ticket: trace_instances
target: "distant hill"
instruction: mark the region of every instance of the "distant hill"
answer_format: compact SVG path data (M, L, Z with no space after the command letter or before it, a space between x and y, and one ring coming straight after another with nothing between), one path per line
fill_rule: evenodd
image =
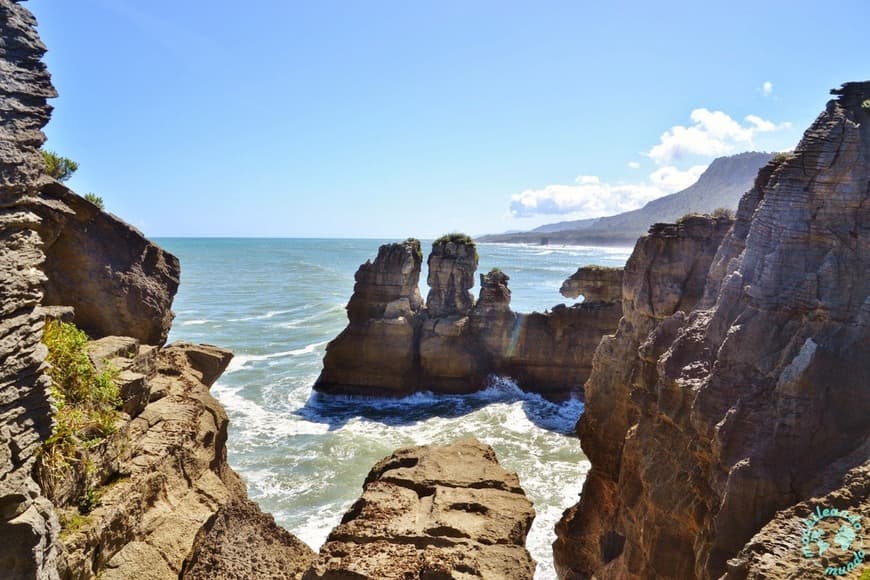
M483 242L583 244L594 245L633 245L638 237L645 234L652 224L660 222L673 222L687 213L708 213L717 208L722 207L736 210L739 200L743 193L750 189L759 169L773 157L773 153L759 152L748 152L715 159L694 184L683 190L651 201L639 209L605 217L562 222L541 226L528 232L478 236L477 241Z

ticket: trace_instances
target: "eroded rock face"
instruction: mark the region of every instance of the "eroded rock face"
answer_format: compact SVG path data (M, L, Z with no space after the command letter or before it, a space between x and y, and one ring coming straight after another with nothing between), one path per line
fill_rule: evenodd
M44 244L45 260L43 270L47 276L43 304L71 306L75 309L75 324L93 337L117 335L134 337L148 344L163 344L168 334L173 316L170 308L180 280L180 266L177 258L158 247L133 227L78 196L61 184L55 182L43 186L37 211L43 219L39 231Z
M422 256L419 240L409 239L402 243L386 244L380 247L378 255L374 262L366 262L357 270L354 293L347 307L349 323L343 332L328 345L324 361L324 368L315 386L319 391L337 393L363 391L367 393L401 395L414 391L417 387L420 373L417 348L422 302L418 287Z
M231 361L231 353L218 347L178 343L159 350L127 337L114 337L91 343L91 356L100 364L130 362L125 372L139 373L144 379L135 383L138 397L150 401L135 416L123 418L116 433L89 450L90 471L76 473L81 481L43 481L43 485L67 521L61 534L63 549L59 571L62 578L199 578L211 571L213 577L240 578L269 577L298 578L301 572L283 568L292 561L300 565L313 559L313 552L289 533L278 529L271 517L265 515L247 498L244 484L226 462L227 416L222 406L209 394L209 386ZM98 498L96 507L85 516L74 518L76 501L87 488ZM232 554L261 554L261 558L235 559ZM220 534L230 524L233 533Z
M591 369L591 356L602 335L613 331L622 311L618 301L592 301L567 308L562 304L545 313L517 314L510 309L509 277L498 269L481 276L480 299L475 303L469 291L478 262L474 242L455 235L456 242L447 237L435 242L429 260L431 288L426 307L409 309L403 305L417 303L404 300L419 275L419 262L415 268L406 267L413 253L400 243L382 247L374 264L364 264L359 272L379 272L378 279L397 280L390 287L404 289L373 300L377 292L358 282L348 307L350 324L327 348L324 369L314 388L322 392L370 395L404 395L421 389L441 393L469 393L486 387L488 376L494 373L514 378L522 388L561 399L580 389ZM400 300L403 308L385 306Z
M623 269L597 266L585 266L578 269L576 273L564 281L560 289L560 293L567 298L575 299L582 295L585 302L605 302L610 303L622 300L622 283Z
M240 500L226 504L217 510L205 523L197 534L191 554L185 562L179 578L183 580L210 580L218 578L226 580L246 580L254 578L299 579L314 561L316 554L302 542L282 528L276 525L272 516L262 512L255 502Z
M638 241L624 268L622 311L616 334L603 337L593 357L591 374L585 385L586 408L577 427L583 447L592 464L584 485L580 509L588 502L590 507L579 516L576 507L568 510L557 528L557 540L554 546L555 561L561 577L572 578L589 574L577 563L582 563L589 569L598 569L618 554L624 544L624 535L612 525L616 510L615 487L620 475L622 449L629 429L636 423L639 410L633 394L647 381L655 360L667 343L663 335L670 337L686 314L702 297L705 278L716 251L731 225L730 220L694 217L679 224L659 224ZM660 326L662 331L647 339ZM644 344L643 357L638 352Z
M474 303L474 298L470 291L474 284L474 277L478 262L478 257L475 244L470 240L454 240L447 237L434 241L428 260L429 275L427 281L430 287L426 305L430 316L434 318L456 315L461 316L468 314Z
M870 82L846 84L806 133L792 156L773 161L741 203L736 224L721 246L711 268L705 297L691 314L665 317L646 334L626 315L614 340L602 342L587 389L587 408L579 430L592 466L580 504L561 521L555 556L563 577L636 578L673 578L766 577L782 560L784 573L801 574L806 563L801 561L799 519L825 500L867 517L870 381L870 276L870 111L862 105L870 96ZM629 283L629 267L623 291L660 318L668 315L664 305L686 304L668 285L669 275L654 283L655 289ZM630 332L640 347L633 365L616 365L613 355Z
M40 270L44 257L36 228L39 222L28 201L45 181L43 160L39 150L45 139L41 129L48 122L51 110L46 100L56 95L42 59L45 49L35 30L35 19L24 7L10 0L0 0L0 167L0 568L5 579L52 577L56 561L58 524L47 499L43 497L32 476L37 451L51 432L51 413L48 392L48 380L43 371L45 350L41 343L42 317L36 310L42 298L44 277Z
M363 495L344 516L341 524L332 531L315 564L304 578L484 578L531 579L536 565L523 545L534 517L534 509L520 487L517 475L499 466L493 449L471 438L446 446L426 446L400 449L374 466L365 481Z

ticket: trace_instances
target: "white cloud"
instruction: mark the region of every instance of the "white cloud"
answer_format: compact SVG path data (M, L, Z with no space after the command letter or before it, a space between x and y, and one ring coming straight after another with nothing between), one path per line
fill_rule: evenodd
M512 195L510 207L511 213L514 217L527 217L540 214L561 214L572 213L582 217L593 217L618 213L635 209L664 194L661 188L648 184L614 184L602 183L597 176L579 176L574 185L551 185L535 190L531 189Z
M692 110L690 117L693 123L691 126L676 125L662 134L659 143L651 148L646 154L659 165L668 164L690 155L709 156L717 156L731 153L738 149L751 149L753 145L753 138L756 133L769 132L790 127L790 123L775 124L755 115L745 117L746 125L741 124L722 111L711 111L705 108Z
M666 166L658 169L649 175L650 182L667 192L673 192L682 190L695 183L708 166L706 165L696 165L684 171L674 166Z
M579 175L574 184L550 185L540 189L529 189L511 196L510 212L513 217L527 217L535 215L571 214L576 218L600 217L637 209L652 200L667 194L682 190L696 182L709 165L696 163L706 157L710 160L715 157L753 148L754 135L790 128L790 123L777 124L756 115L747 115L741 123L721 111L698 108L690 113L691 125L671 127L661 135L659 142L645 154L660 167L648 175L647 179L633 183L607 183L596 176ZM685 169L675 163L689 156L700 157L695 164ZM627 165L632 169L640 169L640 163L631 160Z
M762 92L765 97L771 96L773 92L773 86L772 82L768 81L765 81L762 86Z

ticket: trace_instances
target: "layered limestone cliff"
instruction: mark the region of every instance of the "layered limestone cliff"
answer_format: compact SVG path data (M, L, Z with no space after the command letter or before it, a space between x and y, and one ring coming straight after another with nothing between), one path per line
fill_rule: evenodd
M742 199L736 222L707 269L699 260L687 286L685 248L680 249L681 261L667 246L680 238L661 239L658 252L648 253L655 234L640 241L624 273L624 317L615 336L601 341L587 386L587 409L577 428L592 464L579 505L567 512L559 525L555 553L558 571L563 578L760 578L852 573L860 547L844 535L834 541L836 530L819 530L827 546L803 540L813 510L838 509L868 520L870 481L870 358L870 162L870 82L845 84L804 136L793 155L780 156L760 172L754 188Z
M102 211L45 175L42 129L51 111L45 100L55 95L41 58L46 50L36 34L34 17L16 2L0 0L0 216L0 485L0 574L4 578L163 578L196 577L205 570L233 570L222 577L300 577L315 554L287 534L274 533L274 522L247 500L244 485L226 462L227 415L207 390L230 361L230 352L204 345L177 344L162 349L172 320L171 305L179 280L179 262L126 223ZM50 398L43 330L51 317L75 323L89 333L88 355L98 370L111 367L120 391L120 407L107 428L86 423L53 435L58 409ZM234 562L233 549L242 536L226 538L223 551L210 549L207 541L218 513L248 525L249 554L274 548L288 557Z
M45 49L34 29L35 21L27 10L9 0L1 0L0 5L0 116L0 394L0 553L0 569L10 578L52 577L56 565L58 524L50 503L41 493L32 476L38 450L52 429L47 377L44 372L45 349L41 343L42 317L35 312L41 301L45 276L40 269L45 259L37 229L39 222L28 201L47 180L44 175L44 163L39 150L45 139L41 129L48 122L51 110L46 100L56 95L42 60Z
M422 256L418 240L381 246L376 260L362 265L356 275L357 283L347 308L349 321L347 328L327 346L323 370L314 387L321 392L372 395L404 395L421 389L441 393L469 393L484 388L491 374L510 376L523 388L558 399L578 390L591 372L592 354L602 335L613 331L622 312L617 298L622 269L583 269L596 273L570 282L571 287L587 295L585 302L569 307L560 305L545 313L517 314L510 309L509 277L498 269L480 276L480 294L476 303L470 293L478 260L474 241L458 234L435 241L429 259L429 293L424 307L417 291Z
M500 467L492 448L474 439L466 439L447 446L425 446L400 449L374 466L366 478L362 496L348 511L327 539L315 564L305 576L306 580L352 578L442 578L526 580L533 578L535 563L523 545L536 512L520 487L517 475Z

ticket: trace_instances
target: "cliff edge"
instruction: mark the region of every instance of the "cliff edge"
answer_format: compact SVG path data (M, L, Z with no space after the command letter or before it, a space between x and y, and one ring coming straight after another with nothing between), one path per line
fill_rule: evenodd
M671 267L654 255L644 260L651 275L666 275L656 283L631 284L630 267L626 268L623 298L631 303L616 335L601 341L587 385L587 406L577 429L592 466L579 504L564 515L554 547L557 569L563 578L793 578L810 574L846 575L862 564L863 552L844 529L870 520L870 358L870 152L870 82L844 84L806 133L793 154L779 156L760 171L754 186L741 200L736 222L716 252L703 285L685 302L685 290L668 283ZM640 241L629 263L640 261L647 242ZM641 308L646 319L632 315Z
M227 416L208 390L233 356L228 351L207 345L176 344L164 348L172 319L171 305L181 276L178 260L145 238L140 232L46 176L41 148L51 109L46 100L56 95L42 60L45 50L36 33L33 16L16 1L0 0L0 206L0 450L0 575L8 579L111 578L194 578L213 573L223 578L299 578L315 555L247 500L244 484L226 463ZM65 354L78 357L65 369L44 343L47 328L63 328ZM89 398L97 388L105 390L111 406L92 416L73 407L77 397ZM86 387L76 394L61 390L57 370L98 378L102 383L80 382ZM223 539L218 548L210 540L223 521L246 532ZM243 549L250 559L238 561L233 549Z

